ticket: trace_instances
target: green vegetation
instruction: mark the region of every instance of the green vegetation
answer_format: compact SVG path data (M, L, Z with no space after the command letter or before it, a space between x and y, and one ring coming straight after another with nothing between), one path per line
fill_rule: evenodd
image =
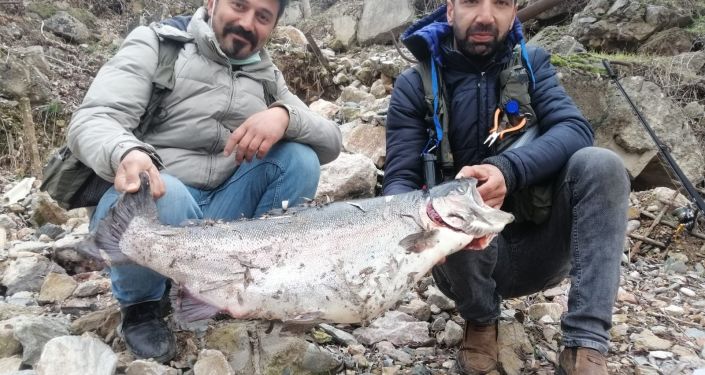
M652 60L651 56L641 54L621 53L588 52L570 55L560 55L554 54L551 58L551 63L555 66L595 73L600 74L606 74L606 71L602 63L602 59L607 61L621 63L628 65L649 65Z
M67 9L59 7L49 2L45 2L33 2L29 4L28 9L29 12L35 13L43 19L47 19L53 16L59 11L64 10L72 16L90 28L94 28L96 26L97 18L88 9L80 8L69 8Z
M49 103L44 107L43 106L43 111L47 116L51 116L51 115L55 116L63 112L63 106L61 102L57 100L53 100Z
M689 26L686 30L687 30L696 34L697 35L705 37L705 16L701 16L701 17L694 19L694 20L693 24Z
M45 2L33 2L29 4L27 8L28 12L36 13L38 15L43 19L49 18L58 12L60 9L53 4L49 2Z
M653 59L653 57L645 54L629 53L620 52L620 53L601 53L592 53L593 56L601 61L602 59L606 59L612 61L617 61L625 63L638 64L646 64L650 63Z
M551 62L554 66L601 74L606 73L604 67L602 66L601 59L590 53L579 53L581 54L563 55L554 54L551 58Z
M89 10L80 8L71 8L67 10L69 14L81 22L89 28L92 29L96 27L97 18Z

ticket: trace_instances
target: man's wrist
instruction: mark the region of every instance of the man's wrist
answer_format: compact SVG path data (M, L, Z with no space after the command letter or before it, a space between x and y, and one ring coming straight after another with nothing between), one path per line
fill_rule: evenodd
M288 127L290 120L290 116L289 112L287 108L282 106L274 106L268 109L275 111L276 112L277 112L280 117L281 115L282 123L286 125L284 128L286 130Z
M130 148L125 151L120 159L121 162L127 155L133 151L138 151L143 153L149 157L152 161L155 166L161 171L164 167L163 163L160 157L155 153L143 147L136 146L131 148Z
M489 164L495 166L502 174L504 176L505 184L507 191L507 195L513 193L516 188L516 178L513 167L510 160L504 156L498 155L487 158L482 161L483 164Z

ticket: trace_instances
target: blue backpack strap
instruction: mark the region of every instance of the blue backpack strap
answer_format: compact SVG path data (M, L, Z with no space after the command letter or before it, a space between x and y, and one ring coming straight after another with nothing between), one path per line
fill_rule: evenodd
M450 119L447 101L447 94L442 79L441 72L436 62L431 59L415 64L414 68L419 74L422 80L427 108L427 123L432 124L429 128L429 140L425 148L422 153L436 152L439 156L442 169L448 169L453 168L454 164L452 153L450 151L450 144L447 136L449 127Z

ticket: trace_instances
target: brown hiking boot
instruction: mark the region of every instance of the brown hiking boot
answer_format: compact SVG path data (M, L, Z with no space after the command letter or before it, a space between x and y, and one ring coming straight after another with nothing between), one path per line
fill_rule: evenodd
M487 374L497 369L498 355L498 345L497 341L498 323L487 325L475 325L469 322L466 322L463 341L457 355L457 361L462 373L469 375L474 375Z
M558 375L608 375L605 357L598 351L590 348L578 347L568 347L563 350L559 357L559 362Z

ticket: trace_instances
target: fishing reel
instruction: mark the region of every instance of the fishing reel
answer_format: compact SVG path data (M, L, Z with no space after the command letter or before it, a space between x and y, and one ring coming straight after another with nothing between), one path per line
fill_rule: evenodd
M678 220L679 224L677 229L677 233L680 234L683 230L687 230L688 232L692 232L694 228L697 221L699 215L699 211L694 209L690 205L677 208L670 213Z

